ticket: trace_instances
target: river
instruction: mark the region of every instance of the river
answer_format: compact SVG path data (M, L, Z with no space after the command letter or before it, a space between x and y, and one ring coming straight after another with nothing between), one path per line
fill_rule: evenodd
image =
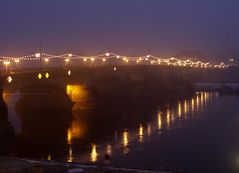
M8 106L8 113L9 121L13 126L17 136L10 155L30 158L73 162L90 163L103 163L105 154L111 155L111 165L131 168L183 170L194 173L208 173L215 172L219 173L232 172L239 172L239 98L235 96L221 96L217 93L213 92L196 92L190 97L183 97L171 100L161 100L160 98L156 100L128 100L106 99L100 101L92 99L88 90L83 85L66 85L65 92L73 103L71 113L72 118L69 122L62 118L61 114L67 115L66 112L60 111L55 108L51 111L47 111L47 116L41 119L33 117L38 115L37 109L30 112L26 105L31 102L30 106L34 103L31 99L27 98L19 90L13 93L4 92L4 98ZM23 106L25 111L19 111Z

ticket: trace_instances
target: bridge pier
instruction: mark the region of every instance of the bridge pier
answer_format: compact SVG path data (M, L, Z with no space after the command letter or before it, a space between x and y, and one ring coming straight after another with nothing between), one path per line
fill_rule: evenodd
M0 77L0 121L6 121L8 120L7 115L7 107L5 101L4 103L3 94L3 85L4 81L3 77Z
M12 126L8 121L8 111L6 103L4 102L3 95L3 84L4 82L3 77L0 77L0 95L1 93L0 100L0 140L0 155L7 155L14 135L14 130Z

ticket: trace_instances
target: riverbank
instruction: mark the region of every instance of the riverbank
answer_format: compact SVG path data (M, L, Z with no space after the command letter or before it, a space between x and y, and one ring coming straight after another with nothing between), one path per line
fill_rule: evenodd
M66 167L61 165L54 162L39 161L29 160L21 158L5 157L1 157L0 155L0 173L26 173L30 172L35 173L40 173L47 172L51 173L55 172L62 173L66 173L68 172Z
M54 172L61 173L172 173L174 172L166 171L140 170L136 169L122 168L118 168L109 166L95 165L90 165L75 163L58 163L54 161L29 160L27 159L20 158L6 157L1 157L0 155L0 173L56 173Z

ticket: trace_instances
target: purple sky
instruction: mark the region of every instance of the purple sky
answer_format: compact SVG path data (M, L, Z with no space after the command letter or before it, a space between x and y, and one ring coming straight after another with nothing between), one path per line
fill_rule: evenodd
M83 52L87 54L96 54L104 52L109 49L114 52L121 54L132 55L139 55L151 53L155 55L172 55L181 50L200 50L204 55L214 56L219 55L224 56L232 52L239 53L239 0L0 0L0 55L21 55L38 52L41 43L45 52L52 53L63 53L71 51L76 53Z

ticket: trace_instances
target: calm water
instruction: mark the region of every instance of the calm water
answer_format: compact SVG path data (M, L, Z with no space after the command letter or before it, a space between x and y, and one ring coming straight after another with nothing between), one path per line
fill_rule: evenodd
M81 85L66 85L66 93L74 104L72 108L69 112L65 109L57 110L62 105L53 103L52 109L47 109L44 116L36 110L40 109L43 110L44 104L39 108L33 104L40 104L35 99L37 95L32 94L23 95L18 91L14 93L4 93L4 98L8 105L9 113L9 120L14 127L17 135L14 143L11 147L11 155L50 160L51 159L72 162L103 163L105 153L112 155L111 164L117 166L157 169L163 167L175 170L186 170L189 172L201 173L214 172L239 172L239 98L235 96L220 96L216 93L202 92L197 92L191 97L164 101L160 99L152 100L117 100L113 99L93 100L85 87ZM47 106L51 106L50 101ZM67 115L69 119L65 118Z

